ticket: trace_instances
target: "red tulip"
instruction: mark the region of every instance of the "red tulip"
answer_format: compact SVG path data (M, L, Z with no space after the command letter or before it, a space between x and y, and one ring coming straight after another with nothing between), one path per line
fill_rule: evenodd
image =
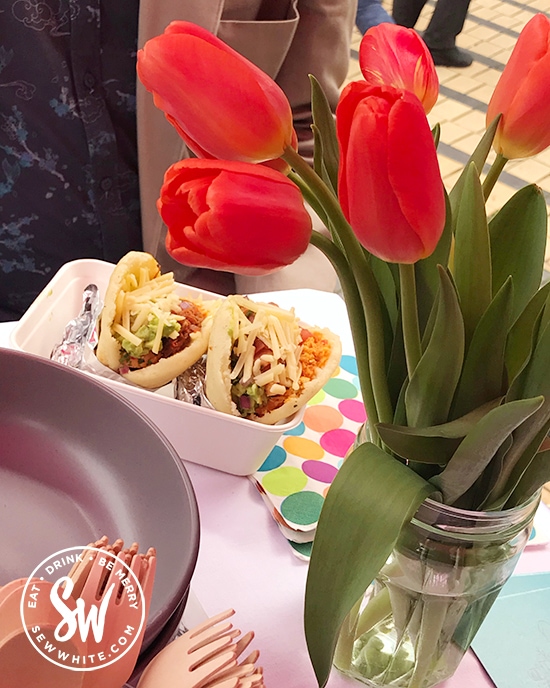
M511 159L531 156L540 152L550 145L550 21L544 14L536 14L526 25L522 31L506 66L497 84L487 110L487 125L500 113L503 115L497 131L494 143L495 150L506 158Z
M369 28L360 44L359 60L362 73L368 84L375 85L389 85L415 93L422 103L426 114L430 112L437 100L439 88L439 81L432 57L425 43L415 31L395 24L385 23Z
M259 275L272 272L295 261L307 248L312 229L311 217L305 208L300 191L285 175L266 167L243 162L188 159L174 164L168 169L157 205L160 213L168 228L166 245L169 253L178 261L186 265L229 271L249 275Z
M390 87L373 87L361 82L352 82L344 90L337 108L337 132L341 150L338 193L342 209L361 244L371 253L388 262L413 263L431 254L439 241L445 222L444 189L440 174L434 142L422 105L414 94Z
M187 144L199 157L261 162L279 157L287 146L295 144L291 107L284 93L269 76L208 31L192 23L175 21L168 26L163 34L147 41L143 49L138 52L138 74L146 89L153 93L155 104L163 111Z

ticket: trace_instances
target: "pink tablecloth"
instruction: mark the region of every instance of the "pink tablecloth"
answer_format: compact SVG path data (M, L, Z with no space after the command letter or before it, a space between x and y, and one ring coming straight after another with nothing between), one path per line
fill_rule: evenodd
M317 684L308 657L302 626L303 604L307 565L294 556L255 488L247 478L233 476L191 463L185 463L197 494L201 520L201 542L198 562L192 583L192 590L209 616L231 607L236 610L235 623L242 631L254 630L256 634L254 644L261 652L260 664L264 667L266 687L271 688L315 688ZM284 307L295 305L298 313L313 323L330 326L346 340L349 333L344 305L337 295L309 291L289 293L287 305L278 293L278 302ZM443 684L444 688L487 688L494 686L471 651L466 656L454 677ZM550 547L527 549L518 564L517 572L550 571ZM357 683L333 672L327 688L358 687ZM0 345L8 346L10 325L0 323Z
M236 610L236 624L243 630L253 629L256 633L255 645L260 649L268 688L316 688L316 683L307 653L302 626L303 602L307 565L294 557L255 489L248 480L224 474L192 464L186 464L197 493L201 517L202 538L198 564L191 586L209 616L231 606ZM469 651L453 678L441 685L445 688L488 688L494 686L473 653ZM550 570L550 547L526 549L516 569L518 573ZM360 685L334 672L327 687L341 688Z
M256 490L248 480L231 476L192 464L186 463L196 491L201 515L202 540L197 567L192 586L209 616L231 605L237 612L237 622L241 629L253 629L256 633L256 643L260 651L268 688L315 688L317 684L308 657L303 631L303 604L307 565L294 557ZM273 296L282 307L295 306L298 313L309 322L332 327L342 338L344 347L349 346L349 329L344 304L336 295L303 290L291 292L285 297L282 291ZM445 688L492 688L493 684L471 650L464 659L454 677L441 685ZM527 549L516 568L517 573L550 571L550 546ZM341 688L361 685L333 671L327 688Z

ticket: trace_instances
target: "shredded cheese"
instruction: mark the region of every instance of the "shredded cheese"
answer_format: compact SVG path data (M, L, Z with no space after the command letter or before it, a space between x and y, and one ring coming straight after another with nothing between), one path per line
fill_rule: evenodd
M120 322L122 317L122 313L124 308L124 291L121 290L117 295L115 305L115 319L114 317L115 322Z
M141 304L141 307L136 307L136 316L131 327L133 332L138 332L139 328L146 324L148 320L150 315L150 311L147 304Z
M120 324L116 323L113 326L113 330L129 341L135 346L139 346L142 340L138 337L129 330Z
M233 332L236 333L233 350L237 358L231 373L231 380L239 379L245 384L256 384L262 387L272 384L268 394L283 394L288 388L299 389L301 372L300 360L301 344L301 329L293 309L288 311L266 304L258 304L250 301L244 297L235 297L233 312ZM270 351L256 356L255 339L263 343ZM255 315L251 320L244 314L251 312Z
M128 273L120 291L117 296L113 331L137 347L145 343L145 339L136 334L144 325L148 325L154 318L159 319L154 339L148 346L154 354L158 353L162 347L163 330L166 324L171 326L186 319L180 308L181 297L175 291L175 284L173 273L158 274L151 279L147 268L141 268L135 273ZM170 335L177 338L177 333L175 329Z
M139 288L143 287L145 285L149 278L148 277L148 272L146 268L145 267L141 267L140 269Z
M284 385L277 383L273 383L270 387L267 393L269 396L280 395L284 395L287 390L287 389Z
M270 382L274 382L278 374L282 373L284 369L284 363L279 363L266 371L260 374L255 377L255 383L260 386L264 386Z
M157 354L160 350L162 340L162 336L166 319L166 317L164 313L159 312L157 318L158 316L158 325L151 349L154 354Z

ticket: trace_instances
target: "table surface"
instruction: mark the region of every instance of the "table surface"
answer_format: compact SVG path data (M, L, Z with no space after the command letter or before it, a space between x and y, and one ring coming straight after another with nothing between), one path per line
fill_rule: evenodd
M196 494L201 518L201 539L199 555L192 583L192 591L209 617L229 608L235 609L235 625L243 631L253 630L256 634L252 645L261 651L259 663L264 667L265 683L268 688L315 688L317 684L308 657L303 630L303 605L307 564L295 557L255 488L247 478L234 476L185 461ZM330 327L342 336L344 350L350 350L349 330L344 304L337 295L306 290L285 293L277 292L277 302L284 307L294 305L302 318L313 324ZM494 685L473 653L469 651L452 679L440 685L445 688L488 688ZM550 571L550 547L527 548L518 563L516 573ZM343 688L361 685L333 671L327 688ZM9 332L13 325L0 322L0 346L9 346ZM262 295L267 300L273 295Z

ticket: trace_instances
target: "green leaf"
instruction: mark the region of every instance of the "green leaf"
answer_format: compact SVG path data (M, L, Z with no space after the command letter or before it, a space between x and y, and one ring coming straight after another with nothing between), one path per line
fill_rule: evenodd
M510 435L499 448L479 481L479 486L474 503L470 507L475 509L484 510L490 503L490 496L495 487L504 468L506 456L513 445L513 435Z
M464 365L452 409L454 416L461 416L489 401L503 395L507 391L504 387L505 377L505 351L510 323L514 293L511 277L502 286L481 318L476 328L466 355Z
M530 397L541 394L550 399L550 322L538 334L534 351L527 364L521 373L519 383L511 386L507 395L507 400Z
M455 289L450 278L445 270L439 266L440 282L436 315L431 336L424 352L409 382L405 395L405 401L407 416L407 425L415 427L438 425L447 421L451 404L462 369L464 350L464 327Z
M446 504L452 505L472 486L485 469L501 445L512 432L516 428L539 409L545 400L542 396L532 399L524 399L503 404L487 413L473 428L465 438L443 471L430 481L441 490Z
M422 334L421 347L423 352L427 347L432 335L438 311L438 300L433 302L431 310L427 321ZM452 282L452 275L449 274L449 275Z
M533 350L538 331L540 316L550 294L550 281L536 292L514 323L509 332L505 356L508 379L512 382L525 366Z
M446 209L446 220L443 232L434 252L428 257L419 261L415 265L415 272L417 295L419 324L421 335L424 331L433 305L437 297L439 286L439 280L438 265L447 266L452 242L452 216L448 197L445 193Z
M432 135L436 149L439 143L441 131L441 127L440 123L436 123L432 129Z
M531 357L526 365L509 389L506 397L508 401L542 395L546 401L541 409L518 428L514 435L514 442L505 459L502 471L495 487L489 496L491 509L501 505L502 498L508 496L518 483L531 460L538 451L550 428L550 376L548 372L550 368L550 322L538 335L536 346Z
M539 332L542 332L547 326L550 322L550 294L545 290L550 282L550 281L546 284L538 291L542 291L547 294L545 305L542 311L542 319L541 317Z
M314 160L315 171L321 172L321 176L326 177L325 181L329 181L332 188L336 193L338 181L339 149L336 132L335 119L325 94L319 82L313 75L309 75L311 85L312 113L314 126L318 134L317 138L321 143L321 160ZM316 144L314 155L318 150Z
M498 291L511 274L514 284L514 297L513 320L516 319L539 288L542 280L547 236L547 211L546 202L541 189L534 185L529 185L519 190L492 219L489 225L492 267L492 282L493 294Z
M470 157L461 174L449 194L449 198L452 210L453 222L453 233L456 218L468 172L471 163L474 163L479 175L482 171L491 148L501 116L502 115L498 115L489 126Z
M468 344L481 317L488 307L492 299L491 258L489 236L484 200L481 185L475 165L470 164L457 214L456 222L453 273L464 321L466 343Z
M370 253L366 252L372 269L373 274L380 290L380 294L384 303L391 322L392 330L395 331L398 314L398 292L393 274L388 264Z
M505 508L512 508L521 504L542 487L546 483L550 481L550 450L546 450L536 454L526 469L517 485L506 503Z
M401 314L399 311L387 368L387 377L388 385L392 406L394 410L394 417L398 407L404 384L408 378L404 346L403 333L401 318ZM403 408L404 399L402 397L401 402L401 408ZM395 416L392 420L395 422Z
M418 429L405 426L394 426L387 424L376 424L380 436L386 447L399 456L414 462L440 465L444 465L450 460L463 438L453 438L414 434Z
M329 188L336 192L332 185L332 181L329 176L324 163L323 156L323 144L320 133L318 128L314 124L310 126L313 133L314 143L313 164L315 172L322 178ZM326 220L323 216L323 222ZM318 210L316 214L319 214Z
M531 460L538 451L550 428L550 376L548 372L550 368L550 322L538 335L534 351L524 368L509 389L506 397L507 401L542 395L545 401L541 409L519 427L514 433L514 442L504 461L503 468L495 486L488 497L491 508L499 508L502 504L502 500L507 498L518 483Z
M406 414L405 399L407 389L409 384L408 377L406 377L400 390L394 410L393 422L395 425L406 426L407 422Z
M449 461L461 441L481 418L500 404L501 399L497 398L483 405L462 417L444 424L428 427L416 428L391 424L379 423L376 427L382 440L389 449L397 455L414 462L444 465Z
M486 498L487 510L502 509L518 484L532 460L539 450L550 430L550 401L545 401L541 409L521 425L514 434L514 441L510 450L505 457L502 468L494 487Z
M339 631L346 616L385 563L404 524L410 520L422 502L435 491L433 487L401 463L371 443L364 443L354 450L339 470L328 492L318 523L308 571L305 600L305 631L308 648L319 686L325 686L331 670L333 656Z
M376 293L380 310L381 326L379 329L382 335L384 348L384 359L387 372L389 367L396 334L397 323L399 316L397 309L397 295L395 279L389 265L371 254L366 249L362 249L371 269L372 281L371 293ZM385 379L390 391L390 379Z

